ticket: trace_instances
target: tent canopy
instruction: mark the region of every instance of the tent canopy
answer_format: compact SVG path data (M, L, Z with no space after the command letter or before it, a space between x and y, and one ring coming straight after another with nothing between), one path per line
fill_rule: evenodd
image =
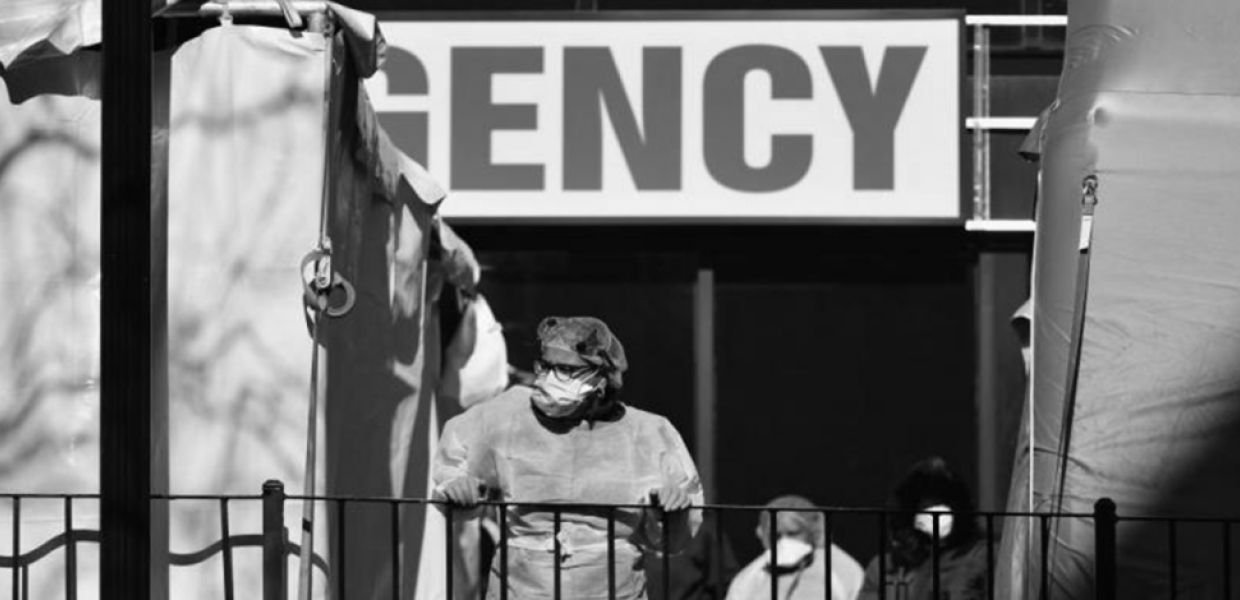
M1233 158L1240 153L1240 60L1240 6L1227 0L1209 0L1185 5L1125 0L1072 3L1059 96L1044 122L1033 287L1033 366L1026 439L1014 472L1011 509L1087 513L1100 496L1115 499L1121 515L1225 515L1240 502L1240 391L1240 237L1234 233L1240 221L1240 173ZM1120 523L1119 531L1120 598L1169 597L1172 547L1164 523ZM1060 598L1092 598L1093 532L1091 520L1067 518L1057 522L1051 542L1051 593ZM1179 528L1177 588L1181 598L1220 597L1223 582L1222 533L1218 527L1185 525ZM1011 571L1003 584L1012 597L1037 597L1040 547L1036 530L1009 528L1003 552ZM1096 211L1091 221L1083 216L1084 188L1089 177L1096 178Z

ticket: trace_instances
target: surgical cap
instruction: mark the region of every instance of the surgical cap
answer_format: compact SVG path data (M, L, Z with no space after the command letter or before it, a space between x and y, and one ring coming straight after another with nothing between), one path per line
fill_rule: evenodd
M780 511L777 515L777 531L779 535L789 535L801 538L816 544L823 542L823 535L822 518L819 512L805 510L815 508L811 501L801 496L793 495L785 495L777 498L766 504L766 508L787 509L799 509L795 512L789 511ZM763 511L759 516L759 528L765 541L769 535L769 512Z
M543 359L555 362L581 362L601 368L608 374L610 386L617 389L622 386L622 373L627 370L627 361L622 344L603 321L592 317L546 317L537 328Z

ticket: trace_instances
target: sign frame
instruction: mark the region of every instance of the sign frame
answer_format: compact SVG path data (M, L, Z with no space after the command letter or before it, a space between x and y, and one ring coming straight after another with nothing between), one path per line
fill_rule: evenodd
M683 216L636 215L548 216L479 216L449 215L454 223L473 225L574 225L583 224L606 225L807 225L898 226L961 226L972 217L972 199L969 193L972 168L972 154L965 125L969 100L967 63L965 9L833 9L720 10L642 10L559 11L545 10L427 10L391 10L374 12L381 30L385 22L449 22L486 21L490 22L557 21L609 22L616 21L881 21L955 20L959 38L956 51L958 156L957 191L958 198L956 215L944 217L818 216L813 215L791 216L782 215L762 216L705 215ZM453 201L450 190L446 202Z

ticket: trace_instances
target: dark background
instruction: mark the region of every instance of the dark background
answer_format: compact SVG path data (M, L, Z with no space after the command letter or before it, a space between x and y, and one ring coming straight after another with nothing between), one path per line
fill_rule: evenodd
M626 346L631 366L624 393L629 404L667 416L694 449L694 288L699 267L715 272L716 494L710 502L760 505L781 494L800 493L825 506L880 507L892 482L914 461L934 453L949 459L969 481L976 481L978 445L974 385L975 338L973 277L978 242L959 227L906 227L468 226L456 227L478 252L485 267L482 289L506 329L512 364L527 368L535 355L534 330L545 315L596 315L608 322ZM836 519L836 542L863 561L873 554L878 539L873 517ZM746 561L759 552L754 515L729 515L724 523L739 556Z

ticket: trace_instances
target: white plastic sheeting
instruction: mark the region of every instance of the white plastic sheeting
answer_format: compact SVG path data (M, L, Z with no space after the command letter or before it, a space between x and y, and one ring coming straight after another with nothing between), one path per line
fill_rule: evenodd
M1058 98L1045 120L1033 281L1033 353L1029 452L1017 456L1011 508L1089 513L1100 496L1116 500L1120 515L1233 516L1240 501L1240 311L1239 173L1234 158L1240 151L1240 42L1240 6L1225 0L1178 4L1123 0L1071 4L1065 62ZM1173 539L1165 522L1121 522L1118 529L1119 598L1171 598L1173 586L1182 599L1222 598L1225 574L1240 572L1240 563L1223 564L1224 532L1218 524L1180 524ZM1049 543L1050 595L1057 598L1093 598L1095 534L1090 518L1067 518L1054 522ZM1040 598L1041 539L1036 530L1009 527L1001 563L1013 567L1000 582L999 597ZM1097 208L1093 218L1087 288L1077 280L1086 239L1082 216L1083 183L1089 175L1097 178ZM1083 335L1073 335L1075 318L1083 317Z
M395 150L380 128L357 80L377 69L383 47L372 17L333 7L352 27L333 37L238 25L215 28L179 47L172 61L170 106L169 137L169 331L171 493L256 494L265 479L284 480L289 493L302 493L311 344L301 312L300 259L318 240L326 156L332 193L327 218L338 270L357 286L358 304L350 315L325 325L325 402L321 404L318 493L427 497L429 454L438 435L438 423L461 410L464 389L475 400L485 396L507 365L478 357L503 354L502 335L474 310L472 328L453 337L454 394L439 395L440 339L435 302L447 284L472 294L480 272L470 251L435 215L444 193L421 167ZM68 62L69 87L37 77L41 68L92 39L68 36L92 2L19 2L0 9L0 31L34 22L24 38L0 36L27 78L10 69L5 80L19 79L21 105L0 102L0 218L4 255L0 279L10 291L10 308L0 315L0 380L6 401L0 403L0 489L28 492L89 492L98 491L98 318L99 102L92 99L96 61ZM434 511L410 510L403 515L400 542L403 597L440 597L444 586L443 522ZM390 524L385 506L381 513L349 512L348 579L350 597L391 597ZM171 550L180 553L200 550L220 537L218 503L185 501L172 505ZM172 567L173 598L221 597L222 567L219 555L195 567ZM64 528L60 502L23 505L23 552ZM259 595L258 548L234 551L238 598ZM63 595L61 563L55 556L31 571L32 598ZM96 595L96 545L84 544L79 553L79 598ZM260 522L258 502L230 503L232 533L256 533ZM10 8L63 7L65 19L31 19ZM98 528L97 507L86 503L75 511L76 528ZM428 264L432 228L456 246ZM330 560L329 518L320 517L316 550ZM9 554L11 520L0 502L0 553ZM287 503L286 525L299 532L300 505ZM318 598L328 589L321 573L314 584ZM332 47L336 69L327 70L327 48ZM324 120L333 132L325 145Z

